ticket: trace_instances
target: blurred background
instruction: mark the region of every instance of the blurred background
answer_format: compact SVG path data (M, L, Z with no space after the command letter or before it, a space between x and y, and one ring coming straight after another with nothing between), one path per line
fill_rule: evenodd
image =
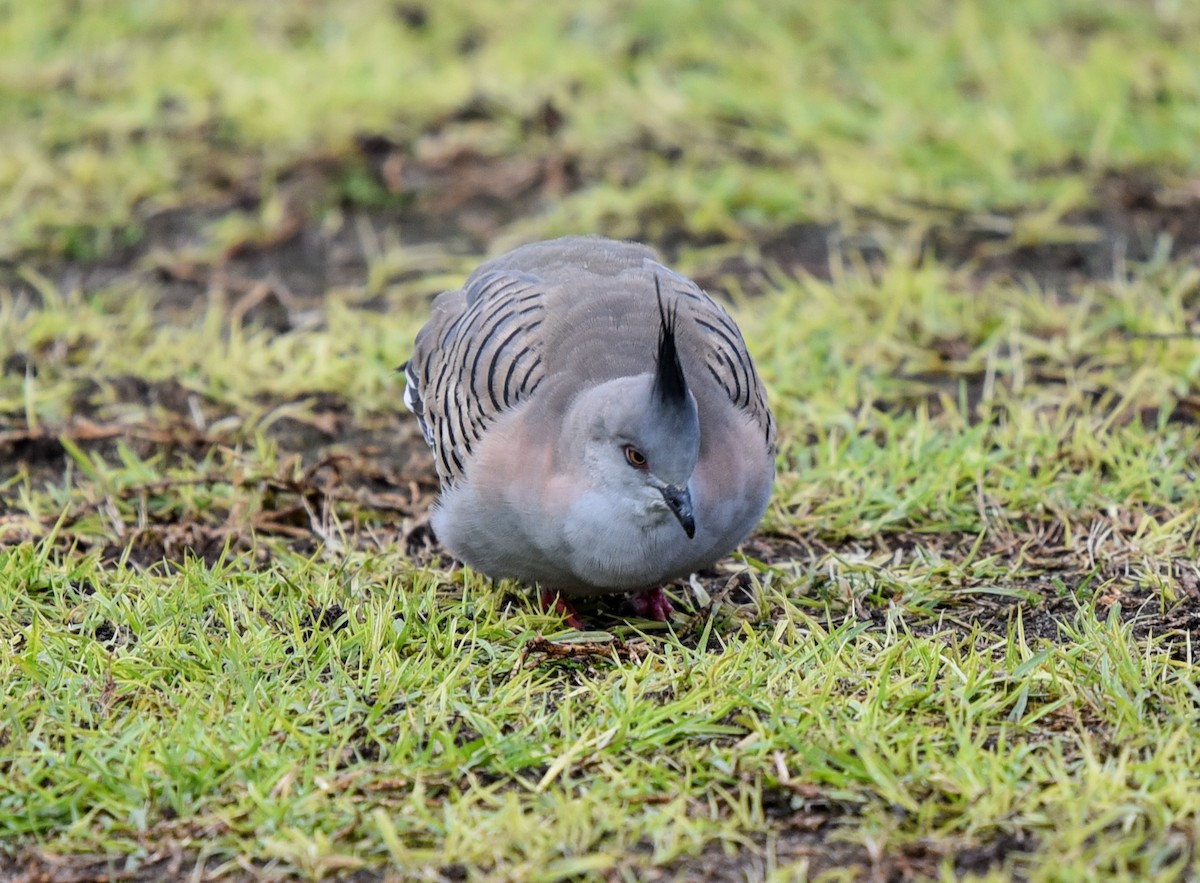
M1096 272L1120 237L1140 256L1165 232L1181 247L1197 239L1200 120L1200 7L1185 0L1016 0L816 2L483 2L476 0L369 2L78 2L0 6L0 256L58 273L72 267L93 285L110 268L157 269L175 280L232 262L251 276L273 270L298 297L345 285L375 297L419 273L422 287L441 270L459 271L450 258L569 231L645 239L711 274L723 269L745 284L746 266L721 263L730 254L829 275L828 252L931 249L948 262L989 261L1006 269Z

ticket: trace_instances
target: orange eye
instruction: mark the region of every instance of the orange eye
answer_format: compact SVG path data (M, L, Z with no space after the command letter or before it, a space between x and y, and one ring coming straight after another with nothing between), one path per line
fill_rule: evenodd
M647 465L647 459L638 449L631 445L627 445L623 448L628 463L635 468L640 469L645 469Z

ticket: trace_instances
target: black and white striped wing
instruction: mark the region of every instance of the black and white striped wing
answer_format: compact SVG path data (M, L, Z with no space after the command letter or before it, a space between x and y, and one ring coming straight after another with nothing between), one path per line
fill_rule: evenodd
M734 406L752 416L762 429L765 442L770 450L775 450L775 424L766 401L765 390L755 369L739 329L726 312L714 303L715 310L696 318L697 325L707 334L709 346L704 365L716 381L724 388Z
M404 367L406 378L405 403L416 416L426 440L434 454L436 468L443 485L450 486L463 475L477 445L489 425L504 412L533 394L544 377L540 328L545 317L540 279L532 275L497 270L472 277L464 290L443 293L435 300L433 317L417 336L414 355Z
M752 418L762 430L765 443L772 453L776 448L776 426L766 400L765 389L754 366L740 329L726 310L693 282L669 269L661 267L663 274L671 279L673 292L679 296L698 332L697 351L703 354L704 366L715 382L722 388L732 404Z

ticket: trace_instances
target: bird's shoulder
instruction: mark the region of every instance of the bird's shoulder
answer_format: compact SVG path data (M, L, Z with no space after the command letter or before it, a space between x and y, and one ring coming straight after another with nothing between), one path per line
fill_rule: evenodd
M766 392L739 327L728 311L715 299L693 281L670 269L659 266L658 270L664 280L664 287L670 286L680 317L688 319L678 323L681 330L687 329L688 338L682 345L681 350L692 357L688 361L704 373L703 381L738 412L755 423L761 431L765 445L772 454L776 449L776 426L767 402ZM696 387L697 379L693 378L689 384Z
M413 355L404 367L406 379L405 402L417 418L425 439L433 450L440 479L449 484L460 478L488 426L504 413L532 396L545 376L540 329L545 319L545 287L539 276L517 269L486 265L470 277L463 288L442 293L434 301L431 318L417 335Z

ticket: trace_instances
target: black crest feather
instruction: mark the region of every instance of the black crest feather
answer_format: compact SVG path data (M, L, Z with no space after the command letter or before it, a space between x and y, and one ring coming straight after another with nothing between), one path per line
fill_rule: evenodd
M688 389L680 360L675 336L676 322L676 310L674 304L668 309L664 304L659 279L656 274L655 284L660 320L660 331L654 388L656 396L664 406L675 407L685 405Z

